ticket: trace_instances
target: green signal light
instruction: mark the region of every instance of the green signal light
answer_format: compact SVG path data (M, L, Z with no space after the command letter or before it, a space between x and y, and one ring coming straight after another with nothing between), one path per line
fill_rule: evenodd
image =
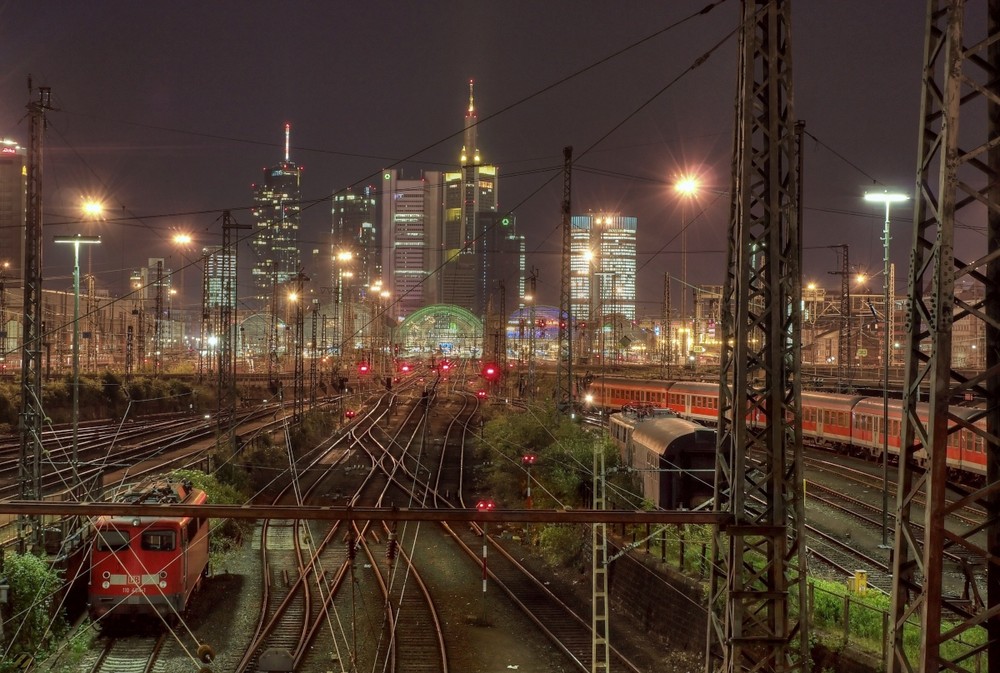
M391 175L389 172L385 172L387 173L384 173L384 180L389 180L391 179Z

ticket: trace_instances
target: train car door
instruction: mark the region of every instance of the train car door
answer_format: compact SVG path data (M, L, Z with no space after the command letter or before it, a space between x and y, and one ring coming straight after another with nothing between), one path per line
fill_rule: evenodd
M182 561L182 581L181 594L186 598L188 590L188 579L189 549L189 543L187 526L178 526L178 532L180 540L179 548Z

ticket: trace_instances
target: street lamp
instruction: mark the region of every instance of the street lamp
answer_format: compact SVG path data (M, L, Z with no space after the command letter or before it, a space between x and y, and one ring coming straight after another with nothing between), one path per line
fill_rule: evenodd
M681 228L681 283L682 287L681 296L681 322L688 337L682 347L690 359L693 344L690 339L691 325L687 318L687 297L688 285L687 230L689 223L685 223L682 217ZM694 176L682 176L674 185L675 192L687 199L696 198L700 191L701 187L699 179Z
M866 193L864 199L869 202L885 203L885 216L883 234L883 293L884 297L883 336L883 422L882 426L883 444L882 468L883 475L882 510L882 548L888 547L888 401L890 346L891 335L889 330L891 309L889 296L890 266L889 248L890 238L890 212L891 204L906 201L908 196L898 192L887 191Z
M74 248L74 269L73 273L74 289L74 308L72 354L73 384L72 407L72 466L73 474L78 477L77 467L78 461L79 390L79 352L80 286L79 247L82 244L100 244L100 236L84 236L79 234L74 236L56 236L54 240L58 243L72 243Z

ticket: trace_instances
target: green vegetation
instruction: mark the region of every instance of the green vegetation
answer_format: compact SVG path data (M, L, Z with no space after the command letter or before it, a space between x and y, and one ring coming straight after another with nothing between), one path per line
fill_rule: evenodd
M81 420L120 418L128 411L130 416L187 411L200 412L203 405L214 405L215 395L213 389L197 386L181 380L134 376L125 384L117 374L108 372L97 374L82 374L80 378L79 403ZM53 423L67 422L71 419L72 376L66 375L43 382L43 408ZM20 387L13 383L1 383L0 388L0 432L12 432L16 427L20 404Z
M66 626L63 615L53 618L55 592L62 586L62 579L44 560L31 554L6 554L3 561L2 574L10 588L7 605L0 604L0 610L5 626L0 649L7 652L7 656L0 659L0 673L16 670L13 663L18 656L23 654L38 658L47 653L59 635L65 632Z
M619 467L618 454L607 438L587 432L550 407L513 413L506 407L486 424L480 448L485 467L479 479L477 493L491 496L500 507L523 508L527 479L520 457L529 453L537 456L531 471L533 504L538 508L590 507L592 451L604 450L608 476L607 489L609 506L636 508L649 506L637 495L639 486L615 469ZM882 655L883 624L888 623L889 597L873 590L864 595L850 592L845 583L809 578L810 633L812 641L837 652L849 648L877 657ZM660 533L642 526L614 528L622 538L671 566L705 580L711 560L712 529L709 525L666 526ZM589 565L589 528L581 525L551 524L530 526L530 534L546 562L554 566ZM948 642L942 653L951 660L968 654L987 642L984 628L973 628L964 634L962 642ZM912 661L917 659L921 633L918 621L911 621L903 636ZM983 654L976 670L989 670ZM941 627L946 633L958 625L947 622ZM795 610L798 602L793 592L790 607ZM746 559L754 567L761 567L751 559Z
M588 431L549 405L544 407L534 407L525 412L497 414L485 424L479 449L484 467L477 480L477 491L494 499L499 507L521 508L525 506L528 473L522 461L523 456L530 454L536 459L530 469L533 506L538 508L589 507L592 501L594 452L603 452L608 480L608 507L635 507L639 501L628 477L620 470L618 452L606 436ZM568 565L579 559L588 537L583 526L545 525L531 528L545 558L554 565Z

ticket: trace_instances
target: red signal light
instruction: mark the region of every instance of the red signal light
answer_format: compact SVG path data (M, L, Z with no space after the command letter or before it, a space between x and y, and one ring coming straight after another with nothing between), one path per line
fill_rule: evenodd
M346 410L345 413L345 417L349 419L354 418L355 416L355 411L351 410Z
M369 364L366 362L361 362L358 366L358 370L360 374L364 374L368 373L369 369Z
M484 390L481 390L477 391L477 397L481 399L485 399L487 396L487 392Z

